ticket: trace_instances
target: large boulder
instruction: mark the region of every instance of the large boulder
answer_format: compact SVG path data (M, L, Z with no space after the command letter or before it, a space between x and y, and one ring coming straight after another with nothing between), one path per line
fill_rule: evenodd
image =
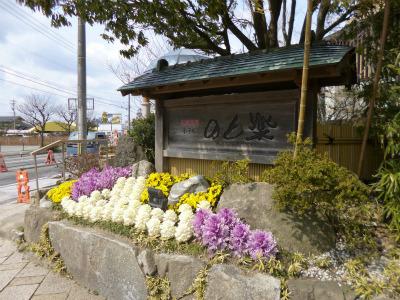
M346 292L346 288L341 288L337 282L331 281L322 281L315 279L290 279L287 283L290 294L290 300L313 300L317 299L332 300L351 300L356 299L355 295L348 292Z
M333 248L335 244L335 235L332 228L325 222L315 215L308 215L303 217L299 217L287 212L278 210L272 198L273 186L266 183L250 183L248 184L234 184L225 189L218 204L218 209L225 207L235 209L238 213L253 229L255 228L270 231L274 234L280 246L289 251L297 251L306 254L319 254Z
M49 233L51 242L54 248L61 256L66 266L68 271L73 277L77 281L89 289L97 292L108 299L131 300L141 300L147 299L147 289L144 275L139 265L136 257L140 251L126 241L113 235L85 228L74 226L66 222L49 222Z
M205 176L198 175L192 177L188 179L175 184L172 186L168 199L168 204L176 204L179 200L181 196L187 193L190 193L205 192L210 186L208 182L204 177Z
M25 211L24 224L24 239L29 243L34 243L38 242L40 237L42 226L50 221L54 221L60 218L60 213L52 210L48 208L39 207L32 205Z
M191 286L198 273L201 269L205 267L205 263L197 258L191 256L170 254L164 254L162 253L155 256L155 261L157 268L158 276L163 277L167 277L170 282L171 289L171 293L172 297L179 297L183 295Z
M219 265L214 265L209 271L207 279L207 285L205 293L205 299L210 300L232 300L241 299L264 300L280 300L280 280L268 275L259 273L246 274L237 267L232 265L227 265L221 264Z
M132 176L136 178L140 176L146 177L152 173L155 172L155 168L153 164L151 162L144 160L142 160L132 165Z

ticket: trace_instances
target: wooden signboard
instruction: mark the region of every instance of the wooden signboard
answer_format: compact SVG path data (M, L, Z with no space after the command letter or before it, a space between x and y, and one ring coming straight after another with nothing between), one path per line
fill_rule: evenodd
M247 158L256 163L271 164L279 151L288 147L287 138L288 133L295 131L297 123L297 111L299 95L299 90L292 90L234 94L213 96L196 97L168 100L164 101L163 108L163 157L175 157L214 160L238 160ZM306 124L306 135L311 133L312 121Z

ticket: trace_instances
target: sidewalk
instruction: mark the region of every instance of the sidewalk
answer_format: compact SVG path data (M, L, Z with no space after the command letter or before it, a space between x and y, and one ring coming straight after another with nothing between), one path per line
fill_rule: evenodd
M14 183L13 184L9 184L1 186L0 187L0 193L1 191L0 200L0 205L4 203L9 202L14 199L16 200L18 196L17 189L17 185L18 184ZM51 187L55 185L58 180L60 180L60 178L49 178L45 177L43 178L39 178L39 189L43 189ZM36 190L36 180L35 178L31 178L29 182L29 186L31 187L30 192L31 196L33 196Z
M31 255L18 252L16 246L13 242L0 238L0 300L64 300L100 300L105 298L89 293L89 291L81 287L72 280L55 273L39 265Z

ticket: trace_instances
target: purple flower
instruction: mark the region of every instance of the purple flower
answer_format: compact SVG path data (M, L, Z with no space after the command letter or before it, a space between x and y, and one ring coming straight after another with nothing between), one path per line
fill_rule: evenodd
M228 248L229 243L229 239L230 233L229 228L223 221L220 216L215 214L211 214L208 218L206 218L202 227L203 231L202 238L203 245L207 246L210 252L214 252L218 250L223 250Z
M116 167L106 166L101 170L94 168L83 174L73 186L72 189L72 199L77 200L80 196L85 195L89 196L92 191L96 190L111 189L119 177L127 177L131 175L131 167Z
M234 251L235 255L239 256L246 255L248 251L247 246L248 241L251 233L249 225L245 224L241 222L238 222L234 227L231 232L230 241L230 246L233 251Z
M250 256L254 259L261 257L268 257L276 253L276 242L271 232L266 232L259 230L255 230L251 232L247 245Z
M232 230L233 228L239 221L237 214L234 210L226 208L222 208L217 214L221 220L221 221L224 225L228 226L229 230Z
M196 212L196 213L193 220L193 224L194 234L197 239L197 240L201 241L203 232L203 226L205 221L212 213L207 210L203 209L201 209Z

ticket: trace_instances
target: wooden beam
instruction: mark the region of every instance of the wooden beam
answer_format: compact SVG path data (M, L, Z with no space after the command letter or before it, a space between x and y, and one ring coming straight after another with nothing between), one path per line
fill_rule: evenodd
M155 163L156 171L159 172L163 172L165 168L165 160L163 155L164 145L164 112L163 101L161 100L156 100L155 124Z

